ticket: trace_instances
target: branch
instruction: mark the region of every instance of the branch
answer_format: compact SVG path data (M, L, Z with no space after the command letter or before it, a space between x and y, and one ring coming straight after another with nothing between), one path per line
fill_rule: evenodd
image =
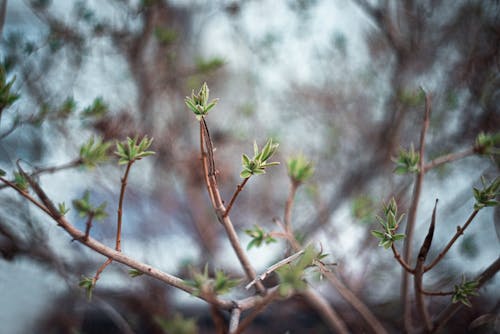
M293 245L293 240L296 240L293 236L293 231L292 227L291 218L293 203L299 184L299 183L292 181L291 184L289 194L287 200L285 204L284 217L285 231L290 237L292 241L292 245L294 248L299 247L301 246L299 245Z
M396 259L400 264L407 272L412 274L414 273L414 269L412 269L408 263L403 260L400 254L395 247L394 243L392 243L391 248Z
M202 159L202 166L204 174L204 178L207 186L214 210L219 220L223 226L228 237L232 247L235 252L242 267L248 279L251 281L255 279L256 275L255 271L252 266L242 247L229 215L223 215L226 211L217 184L213 159L212 152L206 152L205 147L212 150L212 146L207 126L204 118L202 117L200 121L200 148ZM257 290L261 294L265 294L265 288L259 280L255 285Z
M420 137L419 158L419 171L416 178L412 200L408 216L406 230L405 232L406 236L404 246L403 258L406 263L410 263L411 255L411 249L416 219L417 210L421 192L424 176L424 161L425 139L426 133L430 122L431 102L431 98L424 90L425 96L425 114ZM402 302L404 310L404 322L406 331L410 332L412 327L411 316L411 311L409 291L409 272L403 269L401 291Z
M254 308L252 311L253 312L240 322L239 326L235 332L235 334L239 334L243 332L260 313L264 310L266 306L279 296L279 289L276 287L268 290L268 294L263 298L260 301Z
M416 301L416 305L421 317L424 322L426 330L429 331L432 329L432 323L429 315L425 305L423 294L422 295L423 285L424 263L432 243L433 236L435 227L436 217L436 212L438 200L436 199L435 206L432 215L431 223L427 234L421 247L419 252L417 262L415 267L414 280L415 297Z
M437 158L424 165L423 170L424 168L424 173L426 173L430 170L432 169L440 166L447 163L461 159L474 154L475 153L475 149L476 148L472 147L461 152L453 153L448 154Z
M458 238L463 234L465 230L470 224L473 220L479 211L480 210L474 210L467 220L463 227L457 226L457 230L455 234L445 247L439 254L431 263L430 265L426 266L425 265L424 272L425 272L429 271L441 261L449 250L453 245Z
M443 328L446 323L450 320L453 315L464 306L460 303L449 304L438 316L434 322L434 326L432 332L437 332ZM480 274L475 278L478 282L478 289L495 276L498 271L500 271L500 256L495 261Z
M248 181L250 177L243 179L243 181L238 185L236 190L231 199L224 213L223 217L227 217L237 197L244 187L245 185Z

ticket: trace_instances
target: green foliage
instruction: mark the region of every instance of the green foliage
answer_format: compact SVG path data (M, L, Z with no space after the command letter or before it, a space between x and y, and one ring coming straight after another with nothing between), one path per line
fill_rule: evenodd
M95 287L95 283L93 279L93 278L82 276L82 278L79 283L79 286L85 289L86 291L87 297L89 301L91 300L92 296L93 288Z
M275 165L279 165L279 162L266 162L276 152L279 145L278 143L274 143L270 137L266 143L263 148L260 152L256 142L254 142L254 157L251 159L245 154L242 155L242 163L243 169L240 175L243 178L247 178L253 175L265 174L265 168L271 166Z
M304 253L296 260L291 263L279 268L276 271L279 281L279 292L281 296L288 296L294 291L302 291L306 289L307 283L304 277L306 269L314 264L315 261L318 261L325 256L325 255L316 251L313 246L310 245L304 249Z
M146 134L138 144L138 137L133 138L127 137L126 141L122 142L117 142L116 146L117 150L115 153L119 158L119 165L125 164L132 163L143 158L147 156L153 155L156 153L153 151L146 151L151 145L153 141L153 138L149 139Z
M371 221L375 207L374 202L372 198L366 195L360 195L355 198L352 203L351 208L352 216L362 222L367 222Z
M298 155L287 160L287 164L288 174L293 182L301 183L305 181L311 177L314 173L314 169L313 164L309 161L302 155Z
M2 169L0 169L0 176L2 177L6 175L6 172Z
M174 29L163 27L157 26L154 31L154 34L159 43L164 45L168 45L174 42L178 37L178 33Z
M254 228L245 230L245 233L251 237L252 239L249 243L247 247L247 250L249 250L253 247L260 247L263 243L268 244L276 242L276 239L275 239L268 233L263 230L260 226L254 224Z
M499 205L499 202L495 199L500 193L500 177L496 177L494 181L492 181L488 186L486 180L483 176L481 179L483 185L483 189L473 188L474 197L476 201L474 205L474 210L479 210L485 207L493 207Z
M68 97L63 102L56 111L56 117L61 118L66 118L70 115L75 111L77 106L76 101L72 98L74 97Z
M197 119L201 120L202 117L207 115L210 110L218 103L218 99L214 99L208 103L209 97L209 89L205 81L197 94L194 93L194 89L192 92L191 97L185 97L185 103L190 110L195 114Z
M420 106L424 103L425 99L425 92L420 89L416 91L414 90L400 90L398 94L398 98L401 103L410 107L416 107Z
M224 294L228 292L235 287L240 283L240 279L232 279L227 276L222 270L215 270L215 278L210 278L208 271L208 265L205 265L203 272L199 272L195 270L192 270L192 279L185 282L195 289L194 295L198 296L202 294L216 294L214 295Z
M85 108L82 112L82 116L85 118L99 118L103 116L109 111L109 107L104 101L102 97L97 97L89 107Z
M130 269L128 273L130 277L131 276L133 278L140 276L142 276L144 273L136 269Z
M180 314L176 313L172 319L164 319L157 316L155 318L155 322L160 326L164 333L169 334L194 334L198 333L198 328L196 324L196 320L192 318L185 318Z
M12 87L16 79L16 77L9 81L7 81L6 72L4 67L0 65L0 115L4 108L11 106L13 103L19 99L20 95L12 92Z
M80 217L91 217L97 220L102 220L108 216L105 210L107 205L106 201L102 203L99 206L95 207L90 204L90 195L89 191L86 191L81 199L73 200L72 202L73 206L78 213Z
M500 132L493 134L487 134L482 132L476 137L475 144L475 151L480 154L486 155L495 154L500 154Z
M477 280L467 281L464 275L460 284L454 286L454 292L452 296L452 302L455 303L460 302L468 307L472 306L469 300L469 296L478 296L477 290L479 283Z
M396 164L396 168L395 166L394 172L398 174L416 173L420 170L418 166L420 158L419 153L414 150L413 143L409 150L401 149L397 158L392 159Z
M216 70L220 68L225 64L224 60L218 57L212 57L214 58L207 59L197 58L196 61L196 68L198 72L205 73L205 74Z
M395 233L401 221L404 216L404 214L398 217L398 212L397 204L394 198L392 198L386 206L385 204L383 209L384 213L384 217L376 216L379 223L384 230L380 231L375 230L371 231L372 235L379 239L380 239L379 245L387 249L391 247L394 242L405 238L405 234L399 234Z
M107 153L112 143L102 142L101 138L97 137L98 138L91 137L87 142L81 146L79 156L83 164L88 168L94 168L100 163L104 162L108 160L108 155Z
M58 204L58 210L63 216L67 214L68 213L70 209L65 206L67 205L63 202Z
M27 191L29 187L29 183L28 181L21 173L15 172L14 175L14 183L17 187L23 191Z

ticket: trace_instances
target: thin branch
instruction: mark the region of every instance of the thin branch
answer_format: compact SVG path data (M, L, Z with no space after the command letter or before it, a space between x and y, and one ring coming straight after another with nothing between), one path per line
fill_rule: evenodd
M437 317L434 322L434 326L432 332L437 332L442 329L445 325L458 310L464 306L460 303L452 303L447 306ZM497 272L500 271L500 256L495 261L476 277L478 283L477 290L481 287L497 274Z
M430 296L449 296L454 294L454 291L433 291L421 290L420 292L425 295Z
M205 153L205 147L212 148L207 125L203 117L200 122L200 146L204 176L212 203L212 205L219 220L223 226L233 249L248 279L251 281L255 279L256 274L245 252L242 247L229 215L223 215L226 211L217 184L214 168L214 162L209 162L213 158L211 153ZM266 290L262 283L259 280L255 285L258 292L263 295ZM210 165L207 168L207 158Z
M18 192L19 194L25 198L49 215L52 215L49 209L45 207L42 203L39 202L34 198L26 191L23 190L18 187L13 183L7 180L2 177L0 177L0 181L2 181L6 186L11 188Z
M259 281L262 281L270 274L281 267L291 262L297 258L304 253L304 249L300 250L294 254L278 262L266 269L263 273L259 275L252 281L245 286L245 289L249 289L255 284Z
M89 234L90 234L90 230L92 226L92 221L94 217L94 212L90 212L88 216L88 218L86 222L86 226L84 239L87 240L88 240Z
M237 188L230 201L225 211L223 216L226 217L228 216L231 209L237 197L244 187L250 178L251 177L248 177L244 179L243 180L240 184L238 184Z
M285 232L291 236L293 236L293 231L292 227L291 218L293 203L299 184L299 183L292 181L291 184L289 194L285 204L284 216Z
M239 334L243 332L252 322L265 308L268 305L275 299L279 296L279 289L275 288L268 290L268 294L263 298L261 300L253 309L251 313L240 322L239 326L235 332L235 334Z
M407 224L405 233L406 235L404 246L403 258L406 263L410 264L413 237L416 220L417 210L422 188L424 176L424 164L425 142L426 133L430 123L431 103L431 96L424 91L425 95L425 114L420 137L419 158L419 170L416 178L412 200L407 220ZM409 272L404 269L403 268L401 290L401 295L404 312L404 324L407 332L411 332L412 327L411 312L411 307L409 289Z
M410 267L410 265L404 261L404 260L400 254L395 247L394 243L392 243L391 248L393 252L395 258L399 263L407 272L412 274L414 273L414 269Z
M475 152L475 147L471 147L463 151L454 153L451 153L437 158L424 165L423 170L424 168L424 173L426 173L430 170L437 167L450 162L465 158L466 157L474 154Z
M416 266L415 265L414 282L415 296L417 309L419 312L421 317L424 322L426 330L429 331L432 329L432 323L427 309L425 306L424 296L422 295L423 285L424 263L431 246L435 227L436 217L436 212L438 200L436 199L435 206L432 215L431 223L427 234L421 247L418 256Z
M463 227L457 226L457 230L455 234L445 247L433 261L427 266L425 266L424 271L425 272L429 271L441 261L449 250L453 245L458 238L463 234L465 230L470 224L473 220L479 211L480 210L474 210L467 220Z
M131 160L133 161L128 162L124 175L121 179L121 187L120 191L119 202L117 212L117 222L116 243L115 248L117 251L121 251L121 238L122 220L123 206L124 196L127 184L128 177L130 170L131 167L135 160Z

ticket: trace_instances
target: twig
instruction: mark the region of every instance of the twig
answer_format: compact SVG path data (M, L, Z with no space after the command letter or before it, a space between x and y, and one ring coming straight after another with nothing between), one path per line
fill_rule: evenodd
M268 290L268 294L253 308L252 312L241 321L235 333L236 334L242 333L260 313L264 310L266 306L279 296L279 289L275 288Z
M244 179L243 180L240 184L238 184L237 188L230 201L224 213L223 217L227 217L237 197L244 187L250 178L251 177L248 177Z
M416 178L412 200L407 220L407 224L405 233L406 235L404 246L403 258L406 263L410 263L413 237L416 219L417 210L421 192L424 176L424 163L425 141L426 133L430 123L431 101L431 96L424 91L425 95L425 112L423 124L420 137L419 158L419 170ZM403 268L401 290L401 295L404 312L404 324L406 332L411 332L412 328L411 311L409 288L409 272Z
M404 261L404 260L400 254L395 247L394 242L391 246L391 248L393 252L395 258L399 263L407 272L412 274L414 273L414 269L410 267L410 265Z
M135 160L131 160L133 161L128 162L124 175L121 179L121 185L117 215L117 223L116 244L115 248L117 251L121 251L121 238L122 220L123 206L124 196L127 184L127 181L130 170L131 167Z
M278 262L266 269L263 273L259 275L252 281L245 286L245 289L249 289L255 284L259 281L263 281L268 275L281 267L286 264L290 263L304 253L304 249L300 250L294 254Z
M233 334L237 332L240 319L241 311L242 310L237 307L236 307L232 309L229 325L229 334Z
M434 322L434 326L432 332L437 332L444 327L444 326L451 318L463 305L460 303L452 303L447 306L437 317ZM480 274L475 278L478 282L477 290L481 287L492 278L493 278L500 269L500 257L499 257Z
M432 329L432 323L425 304L424 297L422 293L423 285L424 263L431 246L435 227L436 217L436 212L438 200L436 199L435 206L432 215L431 223L427 234L421 247L418 255L417 262L415 268L414 278L414 282L416 305L421 317L424 322L426 330L429 331Z
M292 181L291 184L289 194L285 204L284 217L285 231L288 235L293 236L293 231L292 227L291 218L293 203L299 184L299 183ZM296 246L300 247L298 244L292 246ZM296 238L291 238L294 239Z
M421 293L428 296L449 296L454 294L454 291L434 291L420 290Z
M94 216L94 212L90 212L88 216L88 218L86 222L86 226L84 239L87 240L88 240L89 235L91 227L92 227L92 221Z
M423 169L425 174L426 173L432 169L447 163L461 159L474 154L475 153L475 149L476 148L472 147L461 152L453 153L448 154L437 158L424 165Z
M6 186L11 188L18 192L19 194L28 200L50 216L52 216L52 214L49 209L39 202L34 198L27 192L23 190L18 187L13 183L7 180L2 177L0 177L0 181L2 181Z
M212 205L219 220L223 226L233 249L248 279L251 281L255 279L256 275L255 271L252 266L242 247L229 215L223 215L226 211L217 184L215 171L211 170L214 165L213 161L209 163L212 167L207 166L207 157L209 161L213 159L212 155L205 152L205 147L208 146L211 148L211 143L207 144L210 140L206 123L203 117L200 122L200 149L202 157L202 166L204 174L204 178L207 183L207 187L212 203ZM263 295L266 290L262 283L259 280L255 285L258 292Z
M455 234L445 247L433 261L429 265L424 267L424 272L426 272L430 270L440 262L459 237L463 234L465 230L470 224L473 220L479 211L480 210L474 210L467 220L463 227L457 226L457 230Z

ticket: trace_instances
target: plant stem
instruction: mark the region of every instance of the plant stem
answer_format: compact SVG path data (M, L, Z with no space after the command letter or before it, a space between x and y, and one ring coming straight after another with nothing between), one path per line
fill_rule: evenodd
M414 273L414 284L416 304L418 310L423 321L425 325L426 331L432 331L432 323L427 309L425 305L424 296L422 293L423 289L423 285L424 263L431 246L435 227L436 218L437 200L433 212L430 226L427 234L421 247L418 255Z
M224 213L223 217L224 217L228 216L231 209L239 193L241 192L245 185L248 181L250 177L243 179L243 181L238 185L236 190L231 199Z
M200 120L200 149L202 157L202 166L204 174L204 178L207 183L207 186L214 210L220 222L223 226L233 249L248 279L251 281L255 279L256 275L255 271L252 266L242 247L229 215L224 215L226 211L218 188L215 173L210 171L207 165L207 161L205 149L206 140L210 140L208 136L208 128L202 118L203 124ZM255 285L257 290L261 294L265 294L266 289L259 280ZM207 137L204 135L206 131ZM211 164L213 167L213 162Z
M396 259L400 264L407 272L412 274L414 273L414 269L411 268L402 258L400 254L395 247L394 242L391 246L394 256Z
M309 288L301 293L303 295L310 305L314 307L319 313L330 329L334 330L336 333L345 334L349 333L345 323L324 298L322 297L313 290Z
M293 232L291 220L292 211L293 203L298 187L300 184L296 182L292 181L291 182L289 193L285 204L284 217L285 231L288 235L293 236Z
M458 238L463 234L465 230L470 224L473 220L479 211L480 210L474 210L469 217L463 227L457 226L457 230L455 234L445 247L439 254L431 263L430 265L426 266L425 265L424 272L425 272L429 271L441 261L449 250L453 245Z
M403 260L409 264L411 257L411 251L416 218L417 210L422 188L424 176L424 164L425 142L426 133L430 123L431 101L431 97L427 94L425 94L425 112L423 124L420 137L419 158L419 170L416 178L412 200L408 216L406 230L405 232L406 236L404 245ZM401 295L403 307L404 321L405 330L408 332L412 332L411 307L409 289L409 272L403 268L401 290Z
M85 234L84 239L87 240L88 240L89 235L91 227L92 227L92 221L94 216L94 212L90 212L88 216L88 218L86 224Z
M461 152L453 153L448 154L437 158L424 165L423 169L425 173L432 169L442 165L446 163L461 159L474 154L475 153L475 149L476 148L472 147Z
M126 169L124 175L121 179L121 186L118 206L117 213L117 222L116 243L115 248L117 251L121 251L121 236L122 222L123 204L125 192L127 184L128 176L132 165L135 161L136 160L132 160L127 163Z

